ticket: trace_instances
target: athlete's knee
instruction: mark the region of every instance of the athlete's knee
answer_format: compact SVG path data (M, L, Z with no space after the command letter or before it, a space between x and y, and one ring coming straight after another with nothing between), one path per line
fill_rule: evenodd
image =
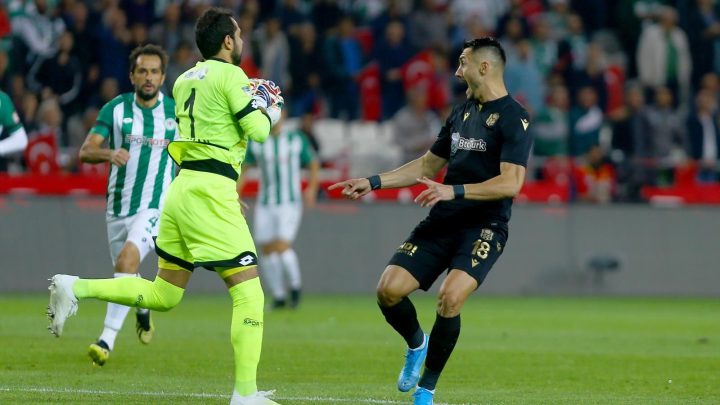
M115 272L122 273L135 274L138 272L139 264L139 254L134 246L130 250L127 246L121 251L116 260L115 267Z
M466 298L462 292L450 290L441 289L438 297L437 308L437 312L444 317L453 317L459 315Z
M392 286L388 283L383 283L381 279L381 281L376 288L376 294L378 301L381 305L386 307L393 306L400 302L405 296L401 290Z
M155 305L150 309L161 312L166 312L178 305L181 301L184 294L184 289L174 285L158 277L157 277L153 283L153 292L155 296Z

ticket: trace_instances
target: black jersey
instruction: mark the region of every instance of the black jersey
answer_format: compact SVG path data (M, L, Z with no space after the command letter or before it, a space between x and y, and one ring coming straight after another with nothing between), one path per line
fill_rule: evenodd
M529 120L527 111L509 95L481 104L474 100L469 100L454 108L431 148L433 154L448 160L448 170L443 182L450 185L480 183L499 175L501 161L526 166L532 144L532 138L528 130ZM430 212L429 220L440 220L450 225L473 226L491 224L506 229L511 213L512 198L491 201L481 201L464 199L439 202Z

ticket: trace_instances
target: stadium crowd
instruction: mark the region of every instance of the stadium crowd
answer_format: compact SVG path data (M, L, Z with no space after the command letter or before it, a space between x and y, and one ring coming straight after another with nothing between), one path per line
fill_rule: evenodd
M241 66L249 76L271 79L283 89L291 117L303 117L304 127L312 128L311 118L393 122L397 129L396 141L407 161L428 148L453 103L464 98L465 85L453 77L463 39L490 35L500 39L507 53L506 80L510 93L530 110L535 143L529 174L530 180L568 184L573 199L596 202L642 200L642 187L717 183L720 140L718 105L720 98L720 7L715 0L183 0L8 0L0 1L0 85L13 101L30 138L29 149L35 139L53 139L59 151L56 170L82 171L76 152L96 119L98 108L121 92L130 91L127 56L135 46L151 42L162 46L170 56L163 92L169 96L176 77L198 60L192 23L207 6L218 5L232 9L242 30L245 49ZM19 172L35 170L23 155L0 160L0 171Z

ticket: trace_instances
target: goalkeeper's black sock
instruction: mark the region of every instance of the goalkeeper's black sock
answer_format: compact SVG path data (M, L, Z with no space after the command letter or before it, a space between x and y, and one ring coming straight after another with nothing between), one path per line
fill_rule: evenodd
M386 307L378 303L381 311L385 317L386 321L404 338L408 345L408 347L413 349L422 346L424 339L424 335L417 319L416 311L412 303L409 298L405 297L397 304L390 307Z
M418 385L429 390L434 390L441 373L447 362L458 340L461 328L460 315L450 318L445 318L438 314L430 336L428 352L425 363L425 369Z

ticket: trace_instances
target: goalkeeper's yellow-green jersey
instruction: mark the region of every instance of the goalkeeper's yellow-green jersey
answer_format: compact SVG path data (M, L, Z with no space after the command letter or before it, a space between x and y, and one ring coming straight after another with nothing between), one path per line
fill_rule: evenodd
M167 150L175 162L183 168L211 171L220 166L220 174L237 178L250 139L257 142L264 142L270 132L270 120L262 111L257 109L253 100L246 92L250 87L249 79L240 67L215 58L199 62L193 67L178 77L173 88L180 139L169 144Z

